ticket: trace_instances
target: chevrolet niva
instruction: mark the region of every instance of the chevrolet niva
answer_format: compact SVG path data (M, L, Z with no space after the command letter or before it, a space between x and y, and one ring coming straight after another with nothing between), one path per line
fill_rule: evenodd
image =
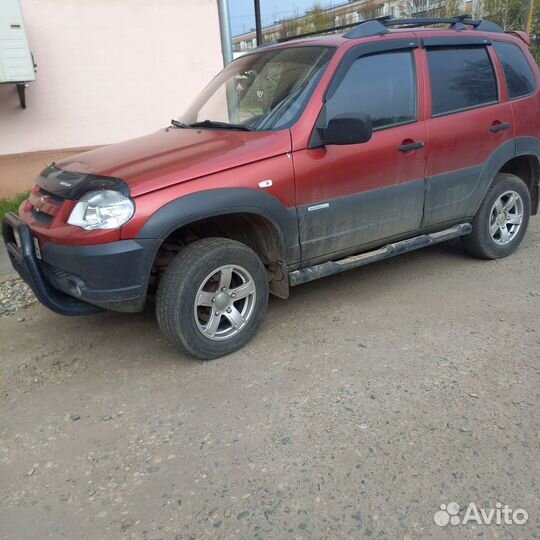
M286 299L292 286L459 236L470 254L490 260L511 255L523 240L531 214L538 212L540 165L540 72L528 49L529 37L521 32L505 33L492 22L462 18L410 20L384 18L363 22L343 35L300 39L256 49L229 64L207 87L181 117L156 133L71 157L44 169L17 215L8 213L3 222L3 235L13 265L45 306L62 315L90 314L105 309L128 312L142 311L149 296L154 296L158 325L175 346L201 359L212 359L239 349L254 335L265 314L269 293Z

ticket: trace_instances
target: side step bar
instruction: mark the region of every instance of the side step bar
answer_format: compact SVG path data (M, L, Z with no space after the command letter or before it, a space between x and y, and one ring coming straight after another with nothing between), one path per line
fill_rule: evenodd
M469 234L472 230L472 226L468 223L463 223L442 231L434 233L422 235L405 240L389 244L376 250L352 256L336 261L331 261L294 271L289 273L289 282L290 286L294 286L371 263L416 250L454 238Z

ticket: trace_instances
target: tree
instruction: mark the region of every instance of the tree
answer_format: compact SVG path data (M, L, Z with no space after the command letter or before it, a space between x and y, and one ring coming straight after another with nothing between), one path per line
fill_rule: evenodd
M527 4L524 0L482 0L480 7L480 17L494 22L501 26L505 31L526 30ZM531 50L537 61L540 61L540 0L535 0L534 4L532 30L530 34L532 42L531 45Z
M481 9L482 17L490 20L500 25L505 31L510 30L523 30L525 26L526 12L526 3L522 0L482 0Z
M443 16L447 17L451 17L463 14L462 4L461 0L447 0L445 3Z
M311 10L307 11L307 15L302 24L302 33L324 30L333 27L333 19L329 12L321 7L319 3L315 3Z
M298 34L299 26L293 19L285 19L280 21L279 22L280 26L279 35L279 39L284 39L288 38L293 37Z
M408 0L402 5L404 9L402 9L401 15L407 17L420 17L424 16L433 17L449 17L463 14L463 0Z
M403 7L401 12L401 16L406 17L412 17L425 16L428 11L430 2L427 0L408 0L403 3Z
M279 21L280 25L279 38L282 39L296 36L300 34L318 31L322 31L333 27L333 18L329 11L322 8L317 1L311 9L307 11L305 17L299 17L297 13L293 16Z

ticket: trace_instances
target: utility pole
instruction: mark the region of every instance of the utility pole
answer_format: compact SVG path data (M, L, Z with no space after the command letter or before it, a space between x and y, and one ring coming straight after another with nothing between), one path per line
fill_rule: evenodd
M525 32L529 35L530 35L532 27L533 14L534 8L534 0L527 0L527 14L526 19Z
M222 52L224 64L226 66L233 60L232 39L231 34L230 13L228 0L218 0L218 10L221 38Z
M257 46L261 46L263 43L263 39L262 26L261 17L260 0L254 0L255 15L256 31L256 38Z

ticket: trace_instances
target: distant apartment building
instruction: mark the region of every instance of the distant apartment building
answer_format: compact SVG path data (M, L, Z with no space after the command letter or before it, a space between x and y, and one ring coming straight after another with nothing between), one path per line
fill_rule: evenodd
M389 15L394 17L427 15L434 16L444 15L444 8L447 4L446 0L354 0L319 11L318 18L319 28L314 23L313 12L307 12L303 15L278 21L271 25L263 28L263 38L265 43L270 43L288 37L320 29L320 20L327 21L329 27L335 27L362 22L368 19ZM233 50L236 57L257 47L255 29L233 37ZM458 0L458 9L460 13L471 13L473 0Z

